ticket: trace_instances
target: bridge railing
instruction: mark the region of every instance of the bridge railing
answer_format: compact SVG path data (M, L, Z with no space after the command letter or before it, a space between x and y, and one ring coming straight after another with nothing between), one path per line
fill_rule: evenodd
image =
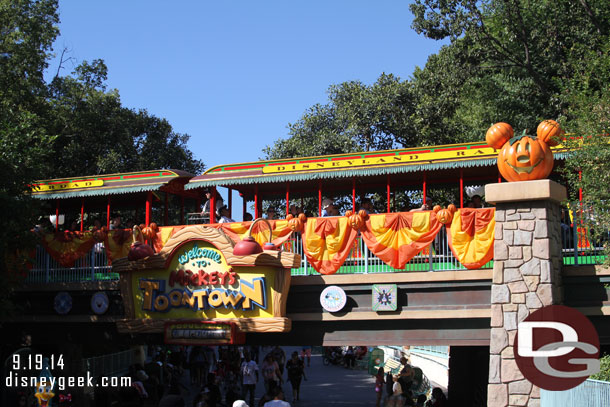
M447 242L446 232L442 230L432 244L417 255L401 270L390 267L372 253L360 237L356 239L349 256L336 274L353 274L386 273L408 271L418 271L422 272L433 271L466 270L453 255ZM118 273L113 273L107 259L105 250L95 247L84 256L76 260L73 267L64 267L49 255L43 247L39 246L36 251L35 261L26 278L27 283L81 282L86 281L100 281L119 280ZM599 264L604 261L603 247L604 241L610 241L610 234L606 234L597 239L592 239L589 231L583 228L562 227L561 233L563 265L584 265ZM318 275L317 271L309 264L304 254L301 234L295 233L292 238L285 242L283 248L299 254L302 258L300 267L291 271L293 276ZM492 260L482 268L493 268Z

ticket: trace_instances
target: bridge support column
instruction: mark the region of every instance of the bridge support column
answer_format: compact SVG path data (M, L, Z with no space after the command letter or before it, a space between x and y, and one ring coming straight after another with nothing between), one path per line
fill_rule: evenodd
M540 389L524 378L515 362L513 346L518 324L532 312L542 307L562 303L561 278L561 254L560 202L566 198L566 189L550 179L533 181L486 184L485 193L486 202L496 203L496 227L495 232L493 282L491 300L490 361L488 387L488 407L525 406L540 406Z

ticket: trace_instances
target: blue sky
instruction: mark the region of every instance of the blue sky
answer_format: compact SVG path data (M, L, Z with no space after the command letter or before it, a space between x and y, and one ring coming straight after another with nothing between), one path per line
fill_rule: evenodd
M350 80L373 83L382 72L392 73L404 79L409 77L416 66L423 66L430 54L437 52L442 44L417 35L410 27L412 18L407 1L195 1L117 0L91 1L61 0L60 4L61 34L54 45L57 54L66 46L77 63L85 60L104 59L109 69L108 86L119 90L123 104L129 108L146 109L152 114L168 119L175 131L191 135L189 147L208 166L236 162L255 161L262 157L262 149L278 139L287 137L287 124L298 120L306 109L316 103L326 103L328 85ZM57 69L57 60L48 67L52 75ZM74 66L69 62L62 74L68 74Z

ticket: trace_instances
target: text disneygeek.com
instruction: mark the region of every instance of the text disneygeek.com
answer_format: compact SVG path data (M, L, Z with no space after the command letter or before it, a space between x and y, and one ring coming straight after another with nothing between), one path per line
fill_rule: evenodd
M131 377L97 377L96 379L87 372L86 376L48 377L29 376L21 375L12 371L5 379L5 384L7 388L27 387L47 387L61 391L71 388L78 387L131 387Z

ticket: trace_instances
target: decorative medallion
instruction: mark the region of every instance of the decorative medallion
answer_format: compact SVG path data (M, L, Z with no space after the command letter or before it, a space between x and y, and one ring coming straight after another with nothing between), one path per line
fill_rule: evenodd
M372 307L373 311L397 311L397 284L374 284L372 290Z
M91 308L94 313L98 315L104 314L108 310L109 306L109 299L106 293L102 292L98 292L93 294L91 300Z
M60 292L55 296L54 303L54 308L57 313L61 315L65 315L65 314L69 313L72 308L72 299L71 295L67 292Z
M341 310L345 306L347 298L345 293L343 289L337 286L329 286L323 290L320 296L320 302L324 310L331 312L336 312Z

